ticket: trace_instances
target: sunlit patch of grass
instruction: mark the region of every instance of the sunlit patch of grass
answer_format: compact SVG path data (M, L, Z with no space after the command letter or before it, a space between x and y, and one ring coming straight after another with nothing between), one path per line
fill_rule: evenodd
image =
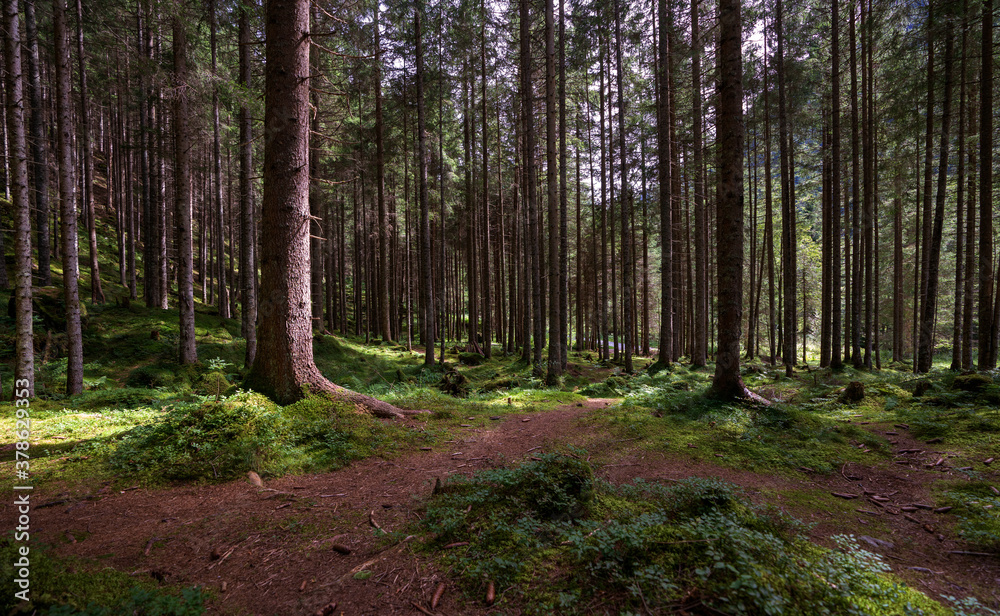
M635 445L658 451L667 451L707 461L736 467L785 472L805 468L820 472L829 472L845 462L869 463L884 458L888 451L888 441L856 425L840 420L841 409L834 404L823 412L810 411L790 404L721 403L707 396L707 387L689 390L662 387L638 390L626 396L621 404L587 418L592 424L610 426L617 438L633 440Z

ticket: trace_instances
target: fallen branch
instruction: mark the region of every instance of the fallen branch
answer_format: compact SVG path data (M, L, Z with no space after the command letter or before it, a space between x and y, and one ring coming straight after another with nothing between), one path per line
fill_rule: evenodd
M979 552L965 551L948 551L949 554L963 555L976 556L983 556L985 557L996 556L996 554L990 553Z

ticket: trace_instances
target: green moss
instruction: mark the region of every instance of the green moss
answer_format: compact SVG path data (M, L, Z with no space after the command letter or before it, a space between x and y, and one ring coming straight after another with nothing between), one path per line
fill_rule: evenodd
M130 616L134 614L157 614L163 616L198 616L204 612L202 605L207 596L197 589L162 588L152 577L136 576L110 568L98 561L53 556L47 546L32 544L30 554L31 601L25 604L13 595L19 588L14 584L13 566L18 557L15 545L8 539L0 539L0 612L7 614L29 614L35 611L61 616Z
M560 457L551 456L513 468L489 471L444 487L428 506L422 526L432 534L431 549L462 539L470 544L440 552L442 563L460 574L468 591L479 595L487 580L506 590L505 598L520 597L518 603L529 614L587 614L595 600L612 601L622 613L667 610L694 596L713 613L754 614L947 614L951 611L894 579L879 557L863 550L849 537L837 537L838 549L828 550L801 539L801 524L786 515L753 507L734 486L715 480L686 480L670 486L640 481L618 487L597 481L594 485L595 495L585 513L571 523L543 515L510 491L546 468L550 476L560 476Z

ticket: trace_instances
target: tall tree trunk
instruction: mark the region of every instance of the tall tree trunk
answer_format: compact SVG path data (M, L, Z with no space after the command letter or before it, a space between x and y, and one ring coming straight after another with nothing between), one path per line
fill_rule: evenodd
M769 78L767 44L766 35L763 42L765 63L764 78L764 91L769 93L764 99L765 113L765 156L766 160L765 171L765 227L764 231L768 278L769 342L769 362L772 366L776 364L777 354L777 315L775 307L774 237L773 221L772 176L771 117Z
M568 262L568 215L567 158L566 135L567 131L566 110L565 10L565 0L560 0L559 45L559 83L558 88L559 110L559 165L560 173L559 196L559 271L560 303L559 307L560 321L559 352L562 372L568 367L569 311Z
M692 86L694 94L692 98L693 116L692 141L694 172L694 262L695 266L694 279L694 294L692 367L704 367L707 362L708 285L706 269L707 249L705 206L705 180L702 174L703 164L703 126L701 86L701 62L702 44L700 38L699 3L691 2L692 78Z
M862 268L861 239L862 235L861 216L860 124L858 80L856 17L857 8L853 1L851 5L850 28L851 50L850 54L851 70L851 99L852 159L851 230L852 253L850 285L851 299L850 309L851 355L853 368L860 369L863 365L863 357L860 350L861 340Z
M832 34L831 67L832 103L831 115L830 174L830 240L830 286L833 292L830 302L831 321L830 326L831 346L830 367L834 370L839 370L843 366L841 351L841 323L842 313L840 309L841 290L840 259L841 234L840 215L840 188L843 184L841 176L840 126L840 0L833 0L833 14L831 26Z
M493 299L491 281L491 264L490 253L493 248L491 244L491 225L489 183L489 154L488 139L489 131L487 97L486 41L486 9L484 0L483 8L484 18L480 38L481 85L482 107L482 169L483 185L482 208L482 254L483 338L484 342L482 352L487 359L492 358L493 326ZM497 160L497 167L501 167L501 159ZM501 244L503 239L501 234Z
M669 111L670 55L667 33L669 17L666 0L657 0L659 36L657 43L658 76L657 119L657 139L660 222L661 266L661 307L658 364L665 366L670 365L672 352L672 343L675 333L672 318L672 258L671 159L671 148L669 124L670 115Z
M624 369L627 374L633 372L634 310L633 298L634 280L634 266L632 252L632 193L628 179L629 173L625 139L625 114L621 24L622 17L619 0L614 0L616 51L616 62L619 116L618 114L620 179L622 261L623 288Z
M975 248L976 214L976 183L975 148L969 148L967 154L967 164L970 171L967 185L968 199L967 197L965 264L963 301L963 346L961 370L972 370L972 339L973 305L976 253ZM972 112L974 106L970 97L969 104L969 123L968 130L971 135L975 132L975 119Z
M178 300L180 316L179 337L179 360L181 364L192 364L197 362L193 280L192 209L189 112L188 98L189 94L187 58L187 42L186 27L181 15L175 15L173 19L174 91L174 178L175 214L178 273Z
M335 399L353 404L359 409L384 417L398 417L403 413L394 406L334 385L321 375L313 360L309 265L308 215L309 91L309 0L271 0L266 7L265 22L266 26L264 182L264 195L261 224L269 231L263 238L261 260L262 266L259 341L259 351L244 384L284 404L302 398L304 389L329 393Z
M219 264L218 271L218 290L217 305L220 317L230 319L229 286L227 282L227 273L224 264L225 247L224 218L224 206L222 198L222 166L218 88L216 84L213 88L212 98L213 116L213 194L214 214L219 230L216 240L216 253ZM212 71L214 76L217 72L216 0L209 0L210 44Z
M576 181L576 254L575 270L576 330L576 343L573 348L578 351L583 351L585 347L584 324L584 307L582 273L584 249L582 231L582 220L581 215L583 186L581 182L581 167L580 160L582 144L582 132L580 124L580 114L576 113L576 121L577 145L575 149ZM647 327L645 331L646 354L648 355L648 304L646 317ZM648 280L648 270L645 274Z
M967 104L966 71L968 44L967 0L963 0L961 12L962 18L961 25L962 31L960 52L959 97L959 117L957 125L958 141L958 164L956 186L955 281L951 370L957 371L962 369L962 358L964 354L963 341L963 328L965 283L964 279L965 241L967 236L964 221L965 217L966 147L966 112Z
M322 237L324 230L324 225L321 219L324 208L323 190L320 185L319 161L321 154L321 144L316 140L310 139L309 160L309 172L310 176L309 195L310 219L308 225L310 229L310 261L312 266L310 273L310 292L312 300L311 312L313 328L318 331L322 331L324 270L322 257L323 249ZM314 111L310 116L310 132L317 136L321 133L319 92L313 88L309 94ZM319 75L322 71L318 47L310 45L310 63L312 72ZM311 28L318 28L320 21L320 8L313 4L311 11ZM376 134L380 127L376 126Z
M33 335L31 233L27 154L24 114L24 92L21 60L22 54L19 20L16 0L4 0L3 7L4 74L5 102L9 174L7 178L14 210L15 224L15 294L15 364L14 385L16 390L26 391L28 395L17 398L34 398L34 339ZM0 288L6 289L8 284L4 260L0 258ZM79 325L79 308L77 307L77 328Z
M526 231L524 243L527 249L527 261L531 278L531 300L528 310L531 314L531 321L534 325L533 334L535 341L532 357L535 373L540 374L542 370L541 361L541 349L544 338L544 322L542 310L539 260L537 238L537 227L536 196L537 190L536 167L534 163L535 149L535 133L533 117L533 96L531 76L532 72L530 44L530 20L528 0L520 0L519 5L520 29L519 43L524 151L522 170L524 174ZM529 332L525 332L526 344L530 339Z
M903 276L903 189L902 166L897 161L894 179L894 221L893 228L894 236L893 265L893 348L892 355L894 363L902 360L903 353L904 313Z
M32 183L31 190L34 194L34 201L36 236L36 247L38 255L38 273L40 286L48 286L52 285L49 215L49 192L47 141L44 125L44 113L39 65L40 64L37 29L35 14L35 0L23 0L28 67L28 85L31 109L29 121L30 125L30 134ZM10 87L7 92L14 92Z
M950 139L949 135L952 92L953 70L954 24L949 18L946 28L946 34L944 67L945 75L940 147L939 170L932 236L928 248L926 261L929 265L926 278L927 283L923 305L918 354L918 373L927 373L931 368L935 348L934 337L934 325L936 314L940 259L947 180L947 175Z
M795 210L795 206L792 194L794 179L794 171L791 166L791 142L788 128L787 107L787 94L785 71L782 0L777 0L775 27L777 42L777 65L779 112L779 137L782 211L783 299L783 359L787 376L791 376L796 359L796 287L797 253Z
M88 233L88 243L91 290L91 300L95 303L105 303L105 298L101 284L97 242L95 209L93 192L94 182L94 167L89 105L90 101L88 90L84 49L83 20L82 0L76 0L77 34L77 52L80 83L80 119L81 147L83 151L83 210Z
M996 367L996 352L995 345L997 326L993 318L991 302L994 284L993 258L993 184L992 163L994 155L993 142L993 115L995 111L993 103L993 0L982 0L982 19L979 139L980 165L979 172L979 212L980 216L979 237L979 341L978 367L981 371Z
M545 25L546 59L545 89L546 93L546 172L547 194L548 252L547 267L549 299L548 304L548 320L549 348L546 381L549 385L556 385L562 373L562 361L560 357L562 335L560 307L562 287L559 283L560 270L559 265L559 207L558 183L560 178L557 172L557 145L556 126L558 110L556 106L556 83L553 4L554 0L545 0Z
M864 367L870 371L873 366L872 354L875 323L874 270L873 266L875 201L875 167L873 105L874 97L872 51L872 28L870 12L865 10L865 0L861 0L862 30L863 91L862 96L864 135L863 153L864 161L863 209L864 277Z
M739 351L742 304L743 214L743 138L741 38L740 0L719 0L719 29L717 135L718 140L717 157L718 180L717 197L717 254L719 306L718 331L718 348L712 392L720 398L741 398L750 396L740 377ZM780 42L781 32L779 24L778 33ZM780 1L778 23L780 24Z
M382 90L381 86L382 74L382 56L379 21L380 6L376 4L374 21L375 41L375 108L376 176L378 223L377 235L378 243L378 270L380 274L378 278L378 323L380 335L383 341L391 340L389 312L389 255L388 246L390 231L384 192L384 140Z
M248 101L240 98L239 122L240 224L241 238L240 267L241 297L242 301L241 318L241 330L246 343L244 364L247 368L253 364L256 354L257 297L256 292L256 235L254 231L254 207L252 177L253 170L252 123ZM238 7L239 65L239 84L244 88L249 88L251 78L249 9L244 5Z
M76 183L73 165L71 123L72 110L70 100L72 89L69 63L70 59L65 0L53 0L53 23L54 51L56 62L56 102L61 219L61 229L63 244L63 272L64 292L67 326L67 378L66 393L70 395L81 393L83 389L83 373L81 315L78 285L79 271L77 234Z
M434 365L434 295L432 273L431 233L430 228L427 180L426 141L425 137L426 127L424 97L424 75L422 33L420 8L418 6L414 16L414 23L416 42L416 88L418 120L417 124L418 138L417 156L418 160L420 219L420 265L421 269L420 282L420 304L422 309L421 340L425 347L425 365ZM438 267L445 267L442 262ZM298 3L304 0L293 0Z
M915 313L921 316L916 324L918 328L914 360L914 372L919 373L927 370L922 370L924 336L923 331L924 327L923 316L926 312L925 306L928 302L928 287L930 266L932 223L932 160L934 117L935 113L934 44L933 30L934 26L934 2L929 2L927 9L926 33L927 41L927 98L923 196L921 241L922 257L921 263L920 302L919 308L915 308ZM928 342L933 332L928 332Z

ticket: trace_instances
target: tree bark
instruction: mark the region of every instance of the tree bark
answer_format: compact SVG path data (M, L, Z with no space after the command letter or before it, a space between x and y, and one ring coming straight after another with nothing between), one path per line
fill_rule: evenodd
M216 240L216 250L218 265L218 291L217 304L219 315L223 318L230 318L229 302L229 287L227 281L227 273L224 264L225 247L224 220L224 206L222 198L222 166L218 87L214 85L212 95L213 119L213 194L214 216L217 222L219 231ZM217 73L217 33L216 0L210 0L208 9L210 26L211 68L213 76Z
M616 61L618 96L619 159L621 188L620 192L621 210L621 226L623 291L624 371L629 374L633 372L634 308L633 300L634 278L634 266L632 252L632 194L628 179L629 173L625 139L625 114L621 24L622 16L619 0L614 0L616 51Z
M840 147L840 0L833 0L833 15L831 21L832 39L830 80L833 92L831 109L830 180L830 286L832 293L830 300L830 354L830 369L840 370L843 365L841 358L841 322L842 314L840 308L841 277L840 272L840 246L841 242L840 221L841 154Z
M265 119L263 228L268 229L261 246L262 269L259 338L259 351L245 381L246 386L271 397L282 405L303 398L305 391L329 393L334 399L353 403L358 409L383 417L399 417L403 412L389 404L339 387L321 375L313 360L310 290L308 175L309 133L309 0L271 0L266 7ZM415 23L419 34L419 15Z
M81 393L83 389L82 344L81 316L78 283L79 270L77 236L76 183L73 164L71 126L71 73L69 65L70 54L66 18L66 0L53 0L53 23L54 51L56 62L56 105L58 140L58 155L60 182L61 229L63 245L63 269L64 297L67 321L67 378L66 393L70 395Z
M788 127L787 108L787 93L785 71L782 0L777 0L775 24L777 44L777 65L779 112L779 136L782 215L783 297L783 348L782 355L787 377L791 376L796 360L796 254L797 250L795 212L795 206L792 194L794 179L794 171L791 166L791 145Z
M981 371L996 367L996 352L995 345L997 326L993 318L991 301L994 286L993 255L993 184L992 165L994 153L993 146L993 115L995 111L993 103L993 0L982 0L982 18L979 139L980 162L979 169L979 304L978 313L979 319L978 366Z
M256 330L257 319L256 266L256 235L254 231L254 210L253 187L251 178L253 171L252 123L248 101L241 97L239 114L240 198L240 228L241 234L240 275L242 304L241 315L241 330L246 343L244 364L249 368L254 362L257 347ZM240 5L238 13L239 49L239 85L245 89L249 89L251 76L250 59L250 42L249 9L244 5Z
M192 211L189 111L188 99L189 93L187 59L187 37L183 18L178 14L173 19L174 91L174 180L176 239L178 271L178 300L180 317L179 336L179 360L181 364L192 364L197 362L193 281Z
M480 35L481 89L482 121L482 176L483 180L482 211L482 282L483 314L483 340L482 351L485 358L489 360L492 356L493 326L493 314L494 310L491 280L491 227L489 184L489 150L488 139L489 131L487 97L486 32L486 9L484 0L483 8L484 20ZM497 167L501 167L501 159L497 160Z
M389 310L389 261L388 244L390 236L390 227L388 219L384 191L385 176L383 111L381 82L382 78L382 55L379 22L380 7L376 4L374 17L375 73L375 106L376 176L378 223L377 235L378 243L378 299L378 324L380 336L384 342L391 340Z
M44 110L39 66L40 62L38 44L37 27L35 15L35 0L23 0L27 49L28 71L28 84L31 107L30 117L32 189L34 200L39 286L48 286L52 285L49 215L49 174L47 138L44 126Z
M523 243L527 250L527 265L531 278L529 282L531 287L529 304L526 311L531 313L530 322L534 324L533 331L524 333L526 345L534 337L533 353L531 357L535 373L540 374L542 370L541 361L541 348L545 337L542 333L543 325L539 261L537 238L537 227L536 196L537 190L536 167L534 163L535 145L535 133L533 117L533 96L531 76L530 23L529 0L519 0L520 28L519 39L522 119L523 125L524 153L522 163L522 174L524 172L526 233Z
M955 286L953 316L952 355L951 370L957 371L962 369L962 358L964 354L964 339L962 335L963 329L965 283L964 279L965 241L967 237L965 225L966 140L966 112L967 104L966 71L968 44L967 0L963 0L961 12L962 18L961 25L962 31L960 52L959 97L959 116L957 126L958 137L956 193L955 272Z
M660 212L661 273L661 307L659 345L657 364L668 366L671 362L673 339L675 334L672 316L672 277L673 261L672 247L671 171L671 148L669 124L670 117L669 106L670 62L669 57L670 53L667 34L669 16L666 0L658 0L658 15L659 37L657 47L658 69L657 126L658 179L659 185L658 195Z
M565 0L560 0L559 45L559 83L558 87L559 123L559 168L560 172L559 187L559 271L560 303L559 307L560 323L559 352L562 372L568 367L568 344L570 340L569 324L568 239L568 196L566 132L567 134L566 105L565 12Z
M702 173L703 165L703 130L701 70L702 43L700 39L699 2L691 2L692 78L692 86L694 94L692 98L693 132L692 139L694 183L693 195L694 209L694 297L692 363L692 367L704 367L707 362L707 350L708 346L707 329L708 302L706 265L707 259L707 245L705 211L705 180Z
M742 308L743 212L743 139L741 33L740 0L719 0L719 30L717 136L717 167L718 171L717 204L718 224L717 233L718 301L719 308L716 368L711 391L717 397L727 399L744 398L750 395L741 379L739 365L740 355L739 351ZM781 31L779 25L778 34L780 42Z
M425 365L434 365L434 296L432 272L431 233L430 228L427 180L426 141L425 137L426 125L424 106L424 74L421 17L420 8L416 9L414 19L416 43L416 88L418 120L417 124L418 138L417 156L418 160L419 180L421 274L420 279L420 304L422 309L421 340L425 347ZM438 267L445 267L442 262ZM293 0L300 3L304 0Z
M86 63L84 51L83 20L82 0L76 0L77 32L77 50L80 85L80 119L81 147L83 151L83 211L87 227L91 291L91 300L95 303L105 303L105 298L101 285L96 226L96 220L93 190L94 184L94 166L90 116L90 103L86 71Z
M940 260L949 158L949 134L952 97L954 30L953 22L949 19L946 28L944 67L945 76L940 145L939 170L932 234L925 261L928 265L926 289L922 309L917 372L926 373L931 369L935 347L934 334L934 325L936 314Z
M546 379L547 385L556 385L562 373L562 362L560 356L562 337L560 311L561 293L559 259L559 206L557 163L557 145L556 126L558 110L556 104L556 83L553 4L554 0L545 0L545 50L546 64L545 81L546 103L546 153L547 217L548 231L547 246L548 250L547 267L549 299L548 304L548 330L549 346Z
M15 220L15 290L14 294L15 310L15 364L14 385L17 390L27 390L27 398L34 398L34 338L33 334L31 232L27 153L24 114L24 90L21 60L22 54L19 19L16 0L4 0L3 6L4 64L6 116L9 174L6 181L10 187ZM0 288L7 288L6 266L0 261Z

